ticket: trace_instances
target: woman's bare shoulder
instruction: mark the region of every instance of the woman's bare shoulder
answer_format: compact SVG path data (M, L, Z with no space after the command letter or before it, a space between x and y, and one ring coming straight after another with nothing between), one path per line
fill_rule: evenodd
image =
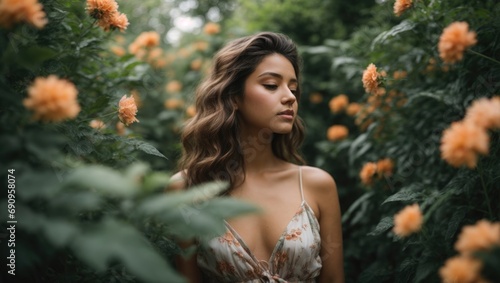
M322 169L316 167L308 166L302 166L303 178L304 182L307 183L307 187L310 188L311 192L316 194L327 193L332 190L336 190L336 185L333 177L327 172Z
M176 173L171 177L169 183L166 188L165 191L181 191L186 189L186 182L185 177L186 171L184 170Z

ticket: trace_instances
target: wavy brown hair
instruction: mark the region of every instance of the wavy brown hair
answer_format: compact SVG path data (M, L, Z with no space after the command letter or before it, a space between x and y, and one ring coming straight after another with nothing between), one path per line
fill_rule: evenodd
M196 91L196 114L185 126L181 137L183 148L183 154L179 162L179 167L186 175L187 185L191 186L205 182L220 180L229 182L231 188L241 183L245 179L244 156L240 135L236 100L243 98L245 81L265 57L272 54L279 54L288 59L293 66L298 81L301 63L296 46L292 40L283 34L263 32L255 35L241 38L230 42L215 55L210 75L200 84ZM270 137L273 153L279 158L285 161L304 164L304 160L300 155L298 150L304 138L304 128L302 120L298 116L289 134L279 134L267 133ZM299 85L296 93L297 101L300 100L301 90Z

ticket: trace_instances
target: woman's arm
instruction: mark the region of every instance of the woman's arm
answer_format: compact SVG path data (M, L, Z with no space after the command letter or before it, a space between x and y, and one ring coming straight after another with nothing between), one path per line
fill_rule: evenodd
M195 252L190 257L186 258L179 255L175 258L176 267L177 271L187 279L189 283L202 283L202 276L197 264L197 256ZM181 171L172 176L171 181L166 191L181 191L186 189L186 185L183 177ZM181 248L185 249L195 244L195 241L185 241L178 243Z
M337 190L335 182L331 176L326 172L318 168L308 167L306 174L308 191L313 194L313 198L319 209L319 218L321 241L321 249L320 254L323 266L317 282L322 283L344 283L343 248L341 218L340 208Z

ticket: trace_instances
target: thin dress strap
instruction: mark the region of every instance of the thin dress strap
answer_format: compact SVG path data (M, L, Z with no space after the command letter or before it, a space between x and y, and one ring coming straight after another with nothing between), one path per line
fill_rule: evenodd
M302 183L302 166L299 166L299 185L301 196L302 202L303 204L305 200L303 192Z

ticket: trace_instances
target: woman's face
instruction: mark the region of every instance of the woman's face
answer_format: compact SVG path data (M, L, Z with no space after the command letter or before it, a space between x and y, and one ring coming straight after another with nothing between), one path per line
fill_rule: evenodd
M295 94L298 87L298 83L293 66L285 57L279 54L272 54L265 57L255 70L246 80L244 86L244 93L243 97L237 104L241 120L241 126L244 133L249 134L258 134L260 130L272 131L273 133L284 134L291 132L293 124L296 118L298 107Z

